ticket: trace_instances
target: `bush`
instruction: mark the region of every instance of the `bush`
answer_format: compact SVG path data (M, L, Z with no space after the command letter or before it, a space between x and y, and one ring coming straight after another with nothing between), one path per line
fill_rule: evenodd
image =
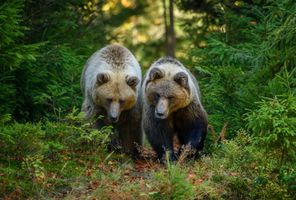
M18 123L8 124L9 117L1 118L0 135L0 198L16 194L22 198L32 197L40 199L42 195L46 199L51 192L64 192L69 189L72 182L68 179L75 179L82 174L89 164L95 162L105 159L108 154L106 147L109 141L109 136L112 131L112 127L104 127L100 130L96 130L92 129L89 123L84 123L82 120L83 115L79 114L75 108L63 122L58 122L30 123L22 124Z
M246 120L248 128L252 131L255 136L254 139L263 150L264 148L267 152L269 151L276 155L280 158L282 162L286 160L295 160L296 158L296 117L296 97L292 96L288 96L287 98L281 97L276 97L272 99L268 98L264 98L259 104L258 109L247 114Z
M46 133L41 129L41 123L36 124L32 124L28 123L24 124L14 123L16 124L5 126L0 126L0 157L5 160L8 161L8 160L21 161L28 155L34 155L39 153L42 147L43 143L42 139Z
M17 71L21 68L21 64L25 62L30 63L35 61L38 54L37 51L41 44L25 44L23 40L25 33L26 28L23 24L22 12L24 5L24 0L13 0L11 1L1 1L0 6L0 49L0 99L1 103L0 108L0 115L7 114L13 114L15 110L16 106L17 96L17 88L15 84Z
M65 148L71 150L94 150L98 148L105 149L109 142L113 130L112 126L104 126L99 130L93 129L91 123L86 123L84 120L84 114L79 112L77 108L73 108L72 112L67 115L64 120L64 123L56 122L46 122L43 128L45 132L45 141L53 142L51 146L57 147L61 149Z
M169 162L167 166L167 171L163 171L155 174L155 177L157 181L154 186L155 190L151 195L152 199L176 199L174 200L183 199L194 199L195 195L194 189L192 184L186 179L187 177L187 170L184 170L179 167L181 166L171 165Z
M269 199L292 199L295 195L295 191L289 191L288 188L291 183L283 182L279 176L280 170L286 168L289 172L288 174L292 175L293 165L280 165L279 161L276 158L268 156L259 148L253 142L253 138L244 131L240 131L234 139L218 146L213 151L213 155L203 157L199 162L195 163L192 169L192 180L196 185L196 199L256 199L260 198Z

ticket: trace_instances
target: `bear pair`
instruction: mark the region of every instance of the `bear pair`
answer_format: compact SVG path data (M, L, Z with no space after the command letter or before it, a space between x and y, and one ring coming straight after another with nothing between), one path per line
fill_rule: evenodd
M141 67L131 52L127 49L118 45L108 45L95 53L89 58L84 67L81 78L81 87L84 97L82 109L85 113L87 119L96 118L101 114L105 118L96 120L96 128L111 124L115 127L116 136L112 143L120 146L135 157L138 153L138 145L142 145L143 139L143 133L145 133L150 144L157 154L158 160L163 160L165 152L169 152L170 160L176 160L177 156L174 152L173 141L175 134L181 145L186 145L193 149L196 153L202 149L207 132L207 115L201 103L201 97L197 81L193 75L178 60L168 57L161 58L152 64L146 73L142 82Z

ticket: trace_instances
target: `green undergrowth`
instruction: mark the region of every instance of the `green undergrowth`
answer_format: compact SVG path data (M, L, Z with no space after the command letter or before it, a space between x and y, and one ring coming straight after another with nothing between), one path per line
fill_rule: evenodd
M91 189L82 184L75 183L78 189L67 196L66 199L80 198L81 199L115 199L119 197L123 199L211 199L295 199L296 195L296 183L295 185L296 173L294 163L288 162L283 164L273 156L267 154L255 146L252 141L253 138L247 135L242 129L235 139L227 141L215 147L211 155L202 156L198 161L187 160L173 164L169 163L164 165L160 165L150 161L144 170L139 170L137 163L129 162L110 162L103 166L99 167L92 176L93 180L97 181L95 186ZM89 189L86 193L80 192Z
M48 198L56 196L62 196L71 190L71 183L76 180L87 181L87 177L83 175L88 167L104 161L109 154L106 150L106 145L109 139L109 135L112 131L112 127L105 127L100 130L95 130L91 129L89 124L82 124L79 116L69 115L64 122L41 122L36 124L28 123L23 124L15 123L1 124L0 129L0 196L12 199L16 197L23 198ZM119 159L122 156L118 155Z
M191 160L180 160L176 163L167 162L164 166L149 158L134 161L125 155L106 150L112 130L111 126L98 130L93 130L90 125L82 122L80 114L71 114L62 122L51 122L47 121L33 124L29 123L23 124L6 122L2 120L0 130L0 190L1 198L14 199L18 198L27 199L155 199L296 199L296 173L295 161L287 159L283 162L274 152L267 152L254 141L257 136L251 136L243 130L238 131L237 135L234 139L226 140L217 145L212 145L208 154L195 161Z

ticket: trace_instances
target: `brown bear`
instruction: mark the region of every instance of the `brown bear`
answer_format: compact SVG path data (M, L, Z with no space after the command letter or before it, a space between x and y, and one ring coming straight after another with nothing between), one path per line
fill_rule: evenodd
M201 103L201 97L197 80L195 78L178 60L168 57L164 57L153 63L146 73L142 86L143 110L142 127L152 147L156 152L159 160L163 160L164 153L168 150L171 160L176 160L177 158L174 152L173 143L173 138L176 135L181 145L187 145L192 148L195 152L193 156L197 155L198 151L203 150L204 142L207 132L207 114Z
M96 118L101 115L105 118L101 119L98 119L96 123L97 128L107 125L114 125L116 135L111 143L123 147L123 150L136 155L137 153L137 145L142 145L141 116L140 90L141 84L141 69L136 59L130 51L124 47L117 45L109 45L94 53L87 61L84 67L81 78L81 87L84 97L84 101L82 107L82 111L84 111L87 119Z

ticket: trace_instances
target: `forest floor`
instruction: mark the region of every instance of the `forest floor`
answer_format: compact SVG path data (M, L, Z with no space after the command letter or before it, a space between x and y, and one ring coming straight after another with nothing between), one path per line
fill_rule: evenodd
M174 163L166 162L162 165L157 161L155 153L146 142L142 148L140 159L134 160L124 154L107 150L108 138L107 129L97 131L75 122L68 123L50 122L35 124L14 124L1 127L1 132L6 133L1 135L0 146L3 146L0 150L0 199L10 200L19 199L88 199L92 200L99 199L113 200L122 199L221 199L295 199L296 195L295 163L280 163L276 157L265 153L252 144L252 137L243 130L237 133L236 137L230 140L224 140L224 133L215 137L208 134L205 151L201 157L196 160L186 158L186 153L180 156L178 161ZM210 142L214 139L221 142ZM179 145L175 142L176 150Z
M159 188L155 187L155 182L157 178L157 173L161 173L167 171L171 166L175 165L182 166L187 161L187 164L194 162L194 160L185 160L186 152L180 156L180 158L174 163L169 163L169 160L165 163L160 163L157 159L156 154L147 143L144 146L139 148L140 152L140 156L134 160L123 154L115 153L114 151L110 152L102 162L98 163L94 163L86 168L84 172L84 176L89 177L88 181L78 185L78 187L74 187L61 196L60 197L67 199L113 199L148 199L158 193ZM191 181L196 182L194 175L188 173L186 178L178 181ZM176 139L174 140L175 153L180 147L180 145Z
M150 148L143 148L141 157L137 160L133 160L123 155L116 155L122 158L113 158L109 155L103 162L92 165L85 169L84 176L90 177L88 183L85 182L65 193L61 197L68 199L146 199L154 192L148 182L152 177L154 173L165 168L165 166L157 161L155 154Z

